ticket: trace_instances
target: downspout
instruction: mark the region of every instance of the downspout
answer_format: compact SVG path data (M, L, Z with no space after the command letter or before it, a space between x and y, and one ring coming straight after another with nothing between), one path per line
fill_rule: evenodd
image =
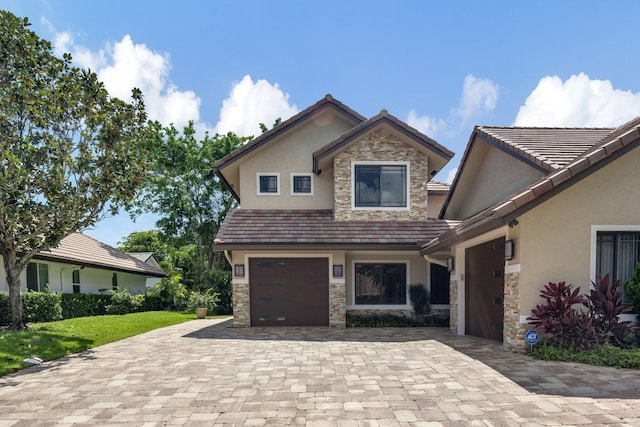
M438 265L445 267L447 267L447 263L446 260L439 260L432 257L428 255L423 255L424 259L430 263Z

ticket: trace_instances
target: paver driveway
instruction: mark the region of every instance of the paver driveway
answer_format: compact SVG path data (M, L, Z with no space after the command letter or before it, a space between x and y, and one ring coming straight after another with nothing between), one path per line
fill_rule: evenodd
M640 425L640 372L564 363L537 362L484 340L452 335L448 330L432 328L382 329L276 328L232 329L229 321L207 319L193 321L147 333L0 378L0 426L93 424L102 425L355 425L580 425L585 424Z

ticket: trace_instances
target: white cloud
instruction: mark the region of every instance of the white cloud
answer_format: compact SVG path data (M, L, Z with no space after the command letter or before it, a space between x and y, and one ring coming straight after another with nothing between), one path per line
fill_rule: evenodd
M179 130L192 119L201 133L208 127L200 121L199 111L201 100L192 90L179 90L169 79L171 64L169 55L151 50L144 44L135 44L130 36L126 35L119 41L95 52L75 43L73 36L70 32L56 32L50 23L43 21L54 34L54 52L60 56L64 53L71 53L74 62L77 66L90 69L96 73L111 95L127 101L131 99L131 91L135 86L142 91L148 116L151 120L157 120L164 125L174 124Z
M588 75L581 73L570 77L564 83L559 76L547 76L541 79L536 87L520 108L514 123L515 126L579 127L616 127L640 115L640 93L615 89L609 80L591 80Z
M258 136L261 132L259 123L264 123L269 129L276 119L280 118L284 121L299 112L297 106L289 104L289 94L285 94L279 87L277 83L273 85L267 81L261 79L254 82L250 75L245 75L241 81L234 83L228 98L223 101L220 115L220 119L215 127L216 132L222 134L233 132L240 136Z
M432 137L436 137L440 135L454 136L461 131L466 130L466 125L470 122L494 110L498 100L499 86L488 79L484 79L478 78L470 74L465 77L463 84L462 95L458 106L451 109L448 117L444 118L439 118L427 116L419 116L415 110L411 110L408 116L407 123L422 132Z

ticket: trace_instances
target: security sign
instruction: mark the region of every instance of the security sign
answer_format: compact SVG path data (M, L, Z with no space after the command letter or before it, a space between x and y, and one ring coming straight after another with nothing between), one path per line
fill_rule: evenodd
M532 345L537 343L539 339L539 333L535 330L530 330L526 332L525 337L526 342Z

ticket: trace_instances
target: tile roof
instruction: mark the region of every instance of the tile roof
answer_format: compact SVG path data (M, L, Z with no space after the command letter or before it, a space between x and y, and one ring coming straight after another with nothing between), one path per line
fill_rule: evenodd
M289 248L313 247L336 248L371 248L418 249L425 243L451 228L456 222L443 220L413 221L334 221L332 210L255 210L238 208L231 211L225 219L214 242L214 250L250 248L263 246Z
M429 181L427 184L427 189L428 193L445 193L449 192L450 188L450 184L437 181Z
M534 163L548 171L554 170L564 166L596 144L615 129L611 128L546 128L477 126L475 130L479 136L491 143L501 146L524 159Z
M166 274L161 270L145 263L136 258L81 233L74 233L62 239L58 247L46 251L42 251L33 258L38 259L52 261L124 272L156 277L164 277Z
M362 135L383 123L403 134L421 146L433 152L443 159L439 162L443 167L454 155L454 153L427 136L390 114L386 110L382 110L379 114L355 126L347 132L313 153L313 168L314 172L318 173L318 164L322 159L331 157Z
M604 138L570 162L536 181L514 194L461 222L450 230L423 246L421 253L428 254L444 249L451 245L507 224L512 219L536 206L547 198L552 196L614 160L619 155L640 145L640 117L639 117L609 132Z

